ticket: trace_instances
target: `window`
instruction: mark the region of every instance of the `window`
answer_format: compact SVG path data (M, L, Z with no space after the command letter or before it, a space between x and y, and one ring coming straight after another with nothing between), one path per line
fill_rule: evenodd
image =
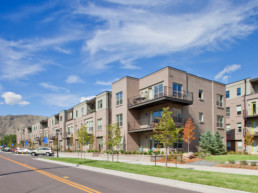
M223 118L224 120L223 116L219 115L217 117L217 127L222 128L223 128Z
M201 112L199 112L199 122L203 122L203 113Z
M173 108L172 112L173 111L172 117L173 115L173 119L175 123L182 123L182 110L180 109Z
M181 97L182 93L182 85L177 83L173 83L173 96L176 97Z
M226 92L226 98L230 98L230 91L228 89Z
M119 127L120 127L124 124L122 123L123 119L122 114L118 114L120 115L116 115L116 120Z
M238 141L237 144L237 151L242 151L242 141Z
M123 97L122 92L118 92L120 93L116 93L116 105L121 105L123 101Z
M229 141L227 141L227 151L230 151L231 149L231 142Z
M256 121L253 121L252 124L252 132L253 134L256 133L257 129L256 131Z
M226 107L226 116L228 116L229 118L230 114L230 107Z
M98 109L101 109L102 107L102 100L99 100L98 103Z
M81 110L81 114L84 115L84 108L82 106Z
M183 143L181 142L175 142L177 143L173 143L173 148L179 148L179 149L183 148Z
M78 110L76 110L76 119L78 116Z
M89 121L88 124L88 129L89 133L92 133L93 129L93 121Z
M240 87L238 88L237 89L237 96L241 96L241 87Z
M237 132L242 132L242 123L237 123Z
M217 95L217 106L222 107L223 107L223 95Z
M226 127L226 131L229 132L230 132L230 124L227 124Z
M53 123L53 119L52 121L52 125L55 125Z
M98 130L102 130L102 119L98 119L97 122L98 126Z
M236 112L237 110L237 115L241 115L241 105L237 105Z
M60 116L60 120L62 123L62 118L64 117Z
M203 90L199 90L199 94L198 95L199 99L203 99Z
M158 84L160 85L154 86L154 98L158 98L163 96L163 84Z

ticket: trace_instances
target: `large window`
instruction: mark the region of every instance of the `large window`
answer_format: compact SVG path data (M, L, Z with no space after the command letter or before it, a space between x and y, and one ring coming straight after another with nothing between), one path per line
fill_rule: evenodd
M123 96L122 92L118 92L120 93L116 93L116 105L121 105L123 101Z
M240 87L238 88L237 89L237 96L241 96L241 87Z
M172 117L173 115L173 119L175 123L182 123L182 110L180 109L173 108L172 112L173 111Z
M93 121L89 121L88 124L88 129L89 133L92 133L93 129Z
M242 123L237 123L237 132L242 132Z
M199 90L198 94L198 98L201 99L203 99L203 90Z
M173 83L173 96L176 97L181 97L182 93L182 85L183 84Z
M230 98L230 91L228 89L226 92L226 98Z
M217 127L222 128L223 128L223 125L224 117L220 115L218 115L217 118Z
M76 110L76 119L78 116L78 110Z
M241 105L237 105L236 109L237 113L237 115L241 115Z
M238 141L237 144L237 151L242 151L242 141Z
M226 116L229 117L230 115L230 107L226 107Z
M163 96L163 84L158 84L160 85L154 86L154 98L158 98Z
M199 122L204 122L203 113L201 112L199 112Z
M102 119L98 119L97 122L98 126L98 130L102 130Z
M118 114L117 116L116 114L116 120L119 127L121 127L123 124L123 118L122 114Z
M229 132L230 132L230 124L227 124L226 127L226 131Z
M217 106L219 107L223 107L223 95L217 95Z
M98 103L98 109L101 109L103 106L102 100L99 100Z

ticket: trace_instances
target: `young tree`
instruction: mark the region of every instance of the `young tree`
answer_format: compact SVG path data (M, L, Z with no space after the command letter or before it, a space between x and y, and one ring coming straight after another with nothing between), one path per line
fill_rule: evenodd
M197 139L194 136L194 131L195 127L193 122L192 122L190 118L189 118L185 125L183 132L183 137L184 141L188 144L188 154L189 152L189 146L192 141L192 140Z
M206 153L210 153L213 154L214 150L214 138L211 132L209 130L207 131L200 136L200 140L199 144L200 148L200 152Z
M171 116L172 115L172 111L169 111L169 107L165 108L163 108L163 111L161 116L159 119L159 123L155 123L154 135L154 139L164 145L162 146L165 147L166 151L165 164L167 168L167 152L168 146L173 145L173 143L178 142L180 138L179 139L179 134L181 130L180 128L176 128L173 120Z
M86 128L83 124L80 129L77 131L78 141L78 142L81 146L81 157L82 155L82 147L88 144L92 144L94 140L94 136L93 135L88 133Z
M223 141L219 132L217 131L216 130L214 137L214 146L213 150L215 151L211 152L215 155L220 155L225 153L225 147Z
M253 138L254 138L253 134L248 130L245 137L245 146L250 145L248 146L252 146L254 142Z
M113 157L113 153L114 147L118 147L116 146L120 145L122 137L121 135L121 131L117 123L113 124L110 124L107 128L107 140L105 144L106 144L108 150L112 152L112 163L114 159Z

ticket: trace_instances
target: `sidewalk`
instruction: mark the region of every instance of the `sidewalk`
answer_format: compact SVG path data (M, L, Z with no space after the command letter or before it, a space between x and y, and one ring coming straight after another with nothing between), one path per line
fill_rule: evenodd
M121 177L130 179L135 180L151 183L168 186L172 187L177 188L194 191L204 193L246 193L243 191L241 191L223 188L205 185L198 184L194 183L185 182L174 180L167 179L163 178L149 176L130 173L118 171L107 169L100 168L87 166L68 163L58 161L54 161L45 159L37 158L37 160L41 161L63 165L77 168L106 174L111 175L113 175Z
M188 169L204 171L216 172L227 173L235 174L248 175L253 175L258 176L258 170L254 170L233 168L215 167L209 166L191 165L185 164L176 164L178 165L172 163L168 163L168 167L175 167ZM129 163L131 164L150 165L155 165L155 163L154 162L138 161L125 160L119 159L119 162ZM77 156L79 155L72 154L62 153L62 151L59 155L59 157L68 157L81 158ZM106 161L107 159L108 158L92 157L85 157L86 159L97 160ZM164 163L157 162L157 165L159 166L163 166L166 164ZM117 156L114 155L114 161L117 161ZM111 156L109 156L109 161L111 161Z

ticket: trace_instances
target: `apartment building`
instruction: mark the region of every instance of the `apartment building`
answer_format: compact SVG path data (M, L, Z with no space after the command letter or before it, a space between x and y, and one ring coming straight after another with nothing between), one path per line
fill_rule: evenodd
M250 153L256 154L258 149L258 131L257 127L258 121L258 114L257 110L258 98L258 78L254 79L247 78L247 79L242 80L226 85L226 119L227 141L227 150L238 151L246 151ZM245 134L249 130L254 137L254 143L250 146L245 146L244 141Z
M161 115L163 107L169 107L173 112L173 118L176 126L182 128L189 117L195 123L195 135L196 139L190 144L190 151L196 151L201 132L202 133L209 129L212 133L219 131L225 144L226 142L225 117L225 85L217 82L205 79L171 67L167 67L141 78L125 77L117 81L112 84L112 123L117 122L121 129L121 133L123 137L122 142L122 148L127 151L142 149L147 150L155 147L160 143L154 140L153 135L154 124ZM187 145L182 142L173 144L173 148L182 150L186 150Z
M28 141L29 142L32 137L32 128L30 127L23 127L25 128L18 129L16 133L16 138L17 138L16 140L18 144L21 144L21 142L24 146L26 141Z

